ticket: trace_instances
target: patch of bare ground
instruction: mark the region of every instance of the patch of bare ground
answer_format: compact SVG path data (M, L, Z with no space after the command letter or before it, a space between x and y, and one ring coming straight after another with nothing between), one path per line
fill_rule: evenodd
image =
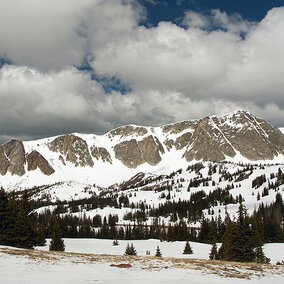
M171 269L198 270L205 274L214 274L221 277L228 278L233 278L248 279L262 277L270 274L284 275L284 266L266 264L250 263L244 263L219 261L200 259L172 258L147 256L122 256L116 255L76 253L66 252L56 252L10 248L6 248L0 247L0 254L7 254L27 258L31 261L42 262L47 262L52 264L56 264L60 262L70 262L74 264L95 263L104 263L109 266L124 266L130 269L155 270Z

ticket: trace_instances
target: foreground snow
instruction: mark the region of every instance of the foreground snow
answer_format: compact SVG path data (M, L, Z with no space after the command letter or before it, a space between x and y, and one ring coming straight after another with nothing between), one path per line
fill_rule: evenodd
M160 247L163 257L185 258L198 259L208 259L211 248L211 244L206 244L194 242L189 242L193 250L193 254L189 255L184 255L183 252L185 245L185 241L175 242L161 242L155 239L145 240L119 240L119 246L112 246L113 240L97 239L75 239L69 238L64 240L67 252L99 254L116 255L124 255L125 249L128 243L133 243L138 256L146 256L146 250L150 251L152 257L155 253L158 245ZM267 257L271 258L271 264L274 264L278 261L284 260L284 243L270 243L264 245L264 251ZM50 240L47 240L47 245L44 247L36 247L40 250L48 250Z
M251 264L244 264L191 259L165 258L160 258L140 256L132 257L90 254L45 252L37 250L24 250L9 248L0 247L0 283L20 283L22 284L45 283L125 283L131 281L131 283L212 283L247 283L248 279L250 283L283 283L284 275L284 267L278 266ZM111 264L122 264L130 264L131 268L120 268L111 266Z
M65 239L66 249L72 251L89 252L89 254L75 253L59 253L36 250L23 250L11 248L0 247L0 283L69 283L124 283L131 281L131 283L225 283L244 283L249 280L249 283L283 283L284 277L284 267L267 265L230 263L197 259L175 258L157 258L150 256L127 257L119 255L124 253L126 241L120 241L119 247L112 247L112 240L99 240ZM180 251L184 246L184 242L164 243L154 240L133 242L139 254L144 254L146 249L150 249L152 254L158 244L160 245L163 255L182 256ZM207 256L210 246L196 243L191 243L195 252L193 258ZM271 244L265 248L269 257L269 252L276 253L276 247L283 252L284 244ZM120 264L123 263L131 264L131 268L124 268L112 267L111 264ZM90 254L91 252L102 253L113 253L118 255Z

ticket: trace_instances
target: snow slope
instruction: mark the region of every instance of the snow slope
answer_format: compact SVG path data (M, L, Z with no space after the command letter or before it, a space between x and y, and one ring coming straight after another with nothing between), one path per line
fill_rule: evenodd
M196 259L188 260L172 258L135 257L128 257L105 255L56 253L46 254L39 251L28 251L16 249L6 249L0 245L0 283L28 284L49 283L115 283L119 284L128 282L141 284L150 283L195 283L199 284L248 283L253 283L262 284L271 283L277 284L283 283L284 275L284 268L279 266L261 267L255 264L241 264L210 262ZM111 240L69 240L65 239L67 250L72 251L88 252L89 253L103 251L121 255L126 243L121 241L119 247L112 247ZM133 245L144 252L150 247L154 249L158 244L165 255L165 250L164 243L150 240L151 241L135 241ZM205 249L204 245L191 243L195 251L195 257L204 252L208 253L209 245ZM180 255L180 250L185 244L179 243L169 243L172 247L171 251L173 255ZM109 266L113 264L130 263L132 268L119 268ZM271 244L268 251L274 246L276 244ZM278 250L283 251L282 245ZM114 250L119 250L119 253Z

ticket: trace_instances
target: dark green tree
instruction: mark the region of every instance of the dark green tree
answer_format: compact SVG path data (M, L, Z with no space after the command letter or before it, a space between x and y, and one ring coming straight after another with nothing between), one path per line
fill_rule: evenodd
M198 236L198 240L201 242L206 242L208 241L208 237L210 230L210 225L208 220L204 219L201 222L201 226L200 231Z
M13 243L14 241L14 246L22 248L33 248L33 245L36 244L36 235L35 231L31 228L28 217L27 213L22 204L20 204L18 210L18 212L15 225Z
M189 241L186 241L185 247L183 253L184 254L193 254L193 251L190 245Z
M159 246L157 246L155 256L158 257L162 257L162 254L160 250Z
M128 242L125 252L125 255L137 255L137 253L133 245L133 244L132 242L130 246Z
M58 219L56 218L54 222L52 235L52 239L50 243L49 250L52 251L63 251L65 250L65 246L64 242L61 237L61 231Z
M41 224L40 225L37 232L37 245L40 246L45 246L46 242L45 233L44 226L45 225Z
M209 259L212 260L217 260L219 258L218 255L217 246L215 241L212 245L211 250L209 255Z
M32 248L36 243L35 239L36 235L34 230L31 227L28 216L28 212L24 209L22 201L18 202L12 197L8 199L8 196L3 189L0 192L0 243L2 244L24 248Z
M260 246L260 245L256 247L255 250L255 261L258 263L269 263L270 261L265 255L263 251L262 246Z
M238 213L238 218L237 222L229 222L226 228L226 230L222 238L222 245L219 251L220 258L224 260L232 261L245 262L250 262L255 261L256 256L255 249L258 245L259 247L260 240L256 233L251 226L250 221L246 213L246 210L241 201L240 203Z
M10 218L11 216L9 210L8 198L6 193L3 188L0 191L0 244L3 245L9 245L8 240L9 238L8 233L7 229L8 230L11 224L10 222L11 222Z

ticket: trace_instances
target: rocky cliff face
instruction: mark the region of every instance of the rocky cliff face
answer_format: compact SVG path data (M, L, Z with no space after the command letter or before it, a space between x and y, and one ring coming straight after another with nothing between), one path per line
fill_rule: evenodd
M97 165L96 172L102 163L110 167L115 166L117 170L121 165L119 161L127 168L135 169L143 164L155 167L162 162L175 164L178 158L188 162L195 160L200 161L214 161L218 162L238 157L245 158L250 161L271 160L278 156L284 155L284 136L279 130L262 119L256 117L245 111L239 111L232 114L219 117L214 116L192 121L185 121L160 127L145 127L129 125L120 127L100 136L76 134L65 135L45 140L39 144L35 141L30 143L26 150L22 141L14 140L0 146L0 174L4 175L9 172L14 175L23 176L26 172L38 169L45 175L51 175L63 167L67 167L71 164L77 167L85 167L92 168Z
M21 176L25 174L25 170L24 166L26 161L25 160L25 150L22 142L18 140L12 140L1 146L0 147L0 175L4 175L8 172L9 172L13 175L17 175Z
M153 139L155 138L151 135L138 142L134 139L127 141L122 142L114 146L115 157L119 160L126 166L130 168L135 168L140 165L144 163L148 163L150 165L154 166L158 164L162 159L159 153L164 153L163 147L158 139Z
M46 159L38 152L34 150L27 156L28 171L36 170L38 168L40 169L42 173L46 175L50 175L54 173L55 172Z
M112 164L112 159L109 153L106 148L102 147L97 147L94 145L90 147L91 153L91 155L98 160L100 160L100 158L103 162L107 162L111 164Z
M74 166L79 166L83 167L88 166L93 167L94 163L90 154L88 146L86 142L86 141L79 137L74 135L65 135L56 138L52 142L48 144L49 149L54 152L58 152L66 158L64 159L76 165Z

